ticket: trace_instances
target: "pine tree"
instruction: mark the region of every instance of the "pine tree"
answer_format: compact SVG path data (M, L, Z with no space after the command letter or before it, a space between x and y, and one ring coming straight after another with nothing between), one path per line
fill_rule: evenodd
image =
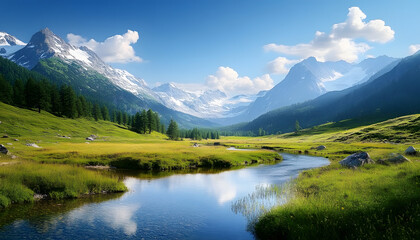
M122 123L122 113L123 112L119 111L117 113L117 123L121 125Z
M147 114L146 110L142 110L141 115L140 113L141 119L141 129L140 129L142 134L146 134L147 132L148 121Z
M37 100L39 93L38 94L39 88L39 87L37 83L31 78L29 78L26 83L24 88L25 98L26 107L30 109L36 107Z
M302 129L300 125L298 120L296 120L295 125L295 129L296 133L300 131Z
M161 123L160 125L160 120L159 116L157 112L154 113L155 123L155 128L154 130L158 132L160 132L160 127Z
M52 86L51 89L50 97L51 99L51 111L54 115L58 116L62 116L61 115L62 110L61 99L59 91L56 86Z
M101 110L102 114L103 120L108 121L110 121L110 118L108 108L104 105Z
M170 140L178 140L179 138L179 131L177 123L175 121L171 119L170 123L166 132L166 133Z
M7 104L12 104L13 98L12 100L13 93L13 89L10 83L1 75L0 76L0 101L1 101Z
M73 89L69 86L65 85L61 87L60 92L62 107L62 114L67 117L70 118L74 118L77 116L76 101L76 95Z
M141 116L139 112L137 112L134 117L133 126L134 131L138 133L141 133L141 127L142 125L141 120L142 122Z
M99 104L96 103L94 106L93 111L93 116L95 120L96 121L103 120L103 118L101 110Z
M147 112L147 117L148 121L147 123L147 127L149 134L154 130L156 129L156 119L154 114L152 110L150 108Z
M13 89L13 101L14 105L21 107L23 107L25 104L24 85L22 81L23 80L17 79L14 84ZM1 75L0 77L1 79ZM0 88L1 90L1 86Z

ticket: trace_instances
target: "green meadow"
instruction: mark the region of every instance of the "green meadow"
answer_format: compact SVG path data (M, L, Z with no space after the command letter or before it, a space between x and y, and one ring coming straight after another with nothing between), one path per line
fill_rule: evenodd
M275 162L282 159L276 152L264 150L246 151L229 151L226 146L219 145L215 146L214 142L201 142L199 147L193 147L195 141L169 141L166 136L155 132L151 134L138 134L129 130L125 127L106 121L94 121L86 119L66 119L57 117L45 112L40 113L14 107L0 103L0 137L7 136L6 138L0 138L0 142L11 152L7 155L0 154L0 206L6 206L12 203L31 202L35 193L51 199L74 198L89 194L126 191L125 186L117 177L86 169L84 167L112 167L124 169L151 170L171 170L203 168L229 168L261 163ZM85 139L91 135L98 136L93 142ZM26 145L35 143L39 148Z
M89 170L85 167L113 167L125 169L152 170L140 174L147 177L160 177L190 169L199 173L207 169L230 169L258 163L270 163L280 159L276 151L327 157L332 163L328 166L303 172L290 185L293 196L289 202L272 210L259 218L254 227L254 232L258 239L307 239L311 238L322 239L411 239L419 237L420 215L420 155L406 156L411 161L403 164L372 164L353 169L342 167L338 162L350 154L362 151L368 152L373 160L385 159L392 153L402 153L410 145L420 150L420 114L405 116L366 126L361 126L352 120L330 123L293 133L260 137L223 137L217 140L184 141L169 141L166 136L159 133L137 134L115 123L82 119L62 119L49 114L20 109L0 103L0 134L9 138L0 138L0 143L9 148L10 154L0 156L0 206L7 206L12 203L33 202L35 194L53 199L76 198L86 195L125 191L126 189L117 174ZM253 151L228 151L228 145L238 148L257 149ZM95 142L85 140L89 135L97 135ZM27 143L36 143L41 148L29 147ZM320 145L327 146L323 151L314 149ZM198 143L200 147L193 147L194 143Z
M387 159L391 153L397 153L404 154L405 149L410 145L420 150L420 114L397 118L367 126L354 126L352 121L345 121L327 124L295 133L255 138L232 137L225 139L225 143L239 147L264 147L292 153L304 153L317 156L327 157L332 163L328 166L302 172L297 179L292 182L290 191L294 197L287 203L272 210L268 213L260 217L254 227L254 232L258 239L420 239L420 155L405 155L411 162L400 164L390 164L386 165L374 164L365 165L356 169L350 169L341 166L338 162L350 154L362 151L368 152L374 161ZM325 144L326 150L317 150L313 148Z

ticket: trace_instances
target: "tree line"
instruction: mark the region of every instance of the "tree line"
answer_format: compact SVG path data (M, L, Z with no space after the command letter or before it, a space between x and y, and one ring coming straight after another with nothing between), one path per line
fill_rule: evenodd
M29 78L25 81L17 79L12 84L8 81L0 74L0 101L10 105L16 106L21 108L34 109L39 112L44 111L48 112L56 116L71 118L83 118L93 119L97 121L102 120L114 122L123 125L136 132L144 134L154 131L164 133L166 132L164 124L161 122L158 113L154 112L150 109L148 111L144 110L133 115L131 115L126 112L115 109L109 111L107 106L89 101L82 95L77 95L71 86L65 85L59 87L50 83L47 79L37 80Z
M219 132L215 130L211 130L194 128L191 130L182 130L180 133L180 137L183 138L189 138L193 140L212 139L219 139L220 137L220 136Z

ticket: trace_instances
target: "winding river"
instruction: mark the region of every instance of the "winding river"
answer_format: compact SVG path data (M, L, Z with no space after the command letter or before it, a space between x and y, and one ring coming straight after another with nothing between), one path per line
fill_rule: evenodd
M192 173L163 176L163 173L157 175L132 173L124 175L126 184L130 190L123 194L113 194L101 196L92 196L85 199L62 201L43 201L29 205L15 206L0 211L0 239L179 239L253 239L253 235L246 229L250 219L242 208L252 194L275 185L280 185L297 176L298 172L302 170L324 166L329 164L328 159L304 155L282 154L284 161L274 165L262 165L235 170L209 173ZM282 198L277 196L279 200L273 204L279 204Z

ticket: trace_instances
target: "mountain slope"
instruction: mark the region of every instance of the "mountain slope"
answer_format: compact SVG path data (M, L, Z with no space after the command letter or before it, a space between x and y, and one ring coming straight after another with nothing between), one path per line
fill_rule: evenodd
M341 91L328 93L313 100L304 103L278 109L263 115L239 129L246 131L251 130L255 131L262 128L272 133L279 131L284 132L294 131L295 122L297 119L304 128L309 127L325 123L331 121L337 121L350 118L370 119L374 121L420 112L420 99L418 95L420 88L420 54L418 53L402 60L391 70L378 77L376 75L365 83Z
M78 48L67 43L48 29L44 29L34 34L27 46L8 57L13 62L39 73L58 85L65 84L71 85L77 92L84 95L91 101L97 101L122 110L132 113L145 109L150 108L162 115L163 122L167 124L172 119L178 122L181 126L186 128L198 126L214 126L214 124L205 120L169 109L163 105L155 98L154 94L146 85L143 80L136 78L127 72L122 70L114 69L103 62L95 53L84 47Z
M385 56L375 58L367 59L357 64L351 64L344 61L330 62L319 62L313 57L308 58L293 66L283 81L278 84L272 89L267 92L263 97L258 98L239 116L232 118L215 120L222 124L232 124L252 120L261 115L275 109L282 107L304 102L315 98L327 92L338 90L342 90L366 81L377 72L392 63L397 61L397 59Z
M97 72L110 80L113 84L138 96L141 98L146 98L155 99L154 94L147 86L144 80L136 78L125 70L115 69L105 63L91 50L85 47L78 47L70 45L64 40L55 34L47 28L46 28L34 34L28 44L22 49L7 57L10 59L10 60L29 69L35 68L39 61L53 57L58 58L69 64L76 63L87 70L93 70Z

